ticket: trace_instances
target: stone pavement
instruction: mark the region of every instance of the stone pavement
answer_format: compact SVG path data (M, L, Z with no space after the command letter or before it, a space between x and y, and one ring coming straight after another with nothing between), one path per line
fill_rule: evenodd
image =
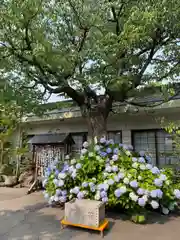
M47 206L40 192L34 193L30 195L25 195L26 189L16 189L0 188L0 240L66 240L88 240L92 239L97 240L102 239L98 233L81 229L67 227L66 229L60 230L60 225L59 221L63 216L63 211L58 208L51 208ZM109 214L108 218L110 222L109 230L105 232L104 240L142 240L164 240L179 239L180 233L180 217L173 216L169 217L153 215L147 225L137 225L132 223L118 214Z

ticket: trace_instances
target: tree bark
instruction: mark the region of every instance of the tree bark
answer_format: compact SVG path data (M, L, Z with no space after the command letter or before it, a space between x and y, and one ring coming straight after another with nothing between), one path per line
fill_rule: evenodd
M88 129L88 138L93 141L96 136L98 139L102 137L107 135L107 118L102 114L98 112L90 112L86 118L85 118L87 123Z

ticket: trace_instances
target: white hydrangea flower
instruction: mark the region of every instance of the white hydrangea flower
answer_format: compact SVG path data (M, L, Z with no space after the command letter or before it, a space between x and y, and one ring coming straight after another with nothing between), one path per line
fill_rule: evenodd
M142 179L142 177L140 176L138 176L138 180L141 181Z
M101 196L100 195L100 191L97 191L94 198L95 198L95 200L99 201Z
M114 161L112 159L110 162L110 165L113 165L114 163Z
M142 199L143 198L147 203L148 199L148 196L147 195L143 195Z
M138 163L136 162L135 161L132 165L133 168L137 169L138 167Z
M131 176L133 175L129 174L127 176L129 179L133 177Z
M69 154L68 156L67 154L65 157L65 160L69 160L70 158Z
M137 202L138 198L138 196L133 192L132 191L129 195L130 199L135 202Z
M83 146L84 148L88 148L89 145L87 141L86 140L83 144Z
M73 195L71 193L69 196L69 199L72 199L73 197Z
M158 209L159 207L159 203L157 201L153 200L152 199L151 203L150 203L153 209Z
M80 157L80 160L84 160L84 156L82 154Z
M168 179L167 181L166 179L165 184L169 186L170 185L170 181Z
M94 153L93 155L93 152L89 152L88 156L91 157L93 157Z
M124 178L123 182L125 183L123 184L129 184L129 179L128 178Z
M169 209L164 207L162 209L162 213L166 215L170 214L169 213Z
M65 179L66 177L66 173L59 173L58 175L58 179Z
M159 178L163 181L165 181L167 178L165 174L160 174Z
M145 170L146 168L147 167L143 164L140 164L140 168L141 170Z
M76 164L76 159L72 159L71 162L71 164Z
M96 160L99 161L101 160L101 157L100 156L96 156Z
M146 169L151 170L153 166L150 164L146 164Z

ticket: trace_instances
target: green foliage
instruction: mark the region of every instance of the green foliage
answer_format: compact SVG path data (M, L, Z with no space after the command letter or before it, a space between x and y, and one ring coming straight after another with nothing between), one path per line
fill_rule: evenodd
M123 101L130 96L135 97L145 90L150 87L154 88L155 82L160 86L163 80L176 80L179 75L179 32L180 4L178 0L162 0L152 1L148 0L138 1L104 0L94 1L70 0L66 1L60 0L49 1L45 0L9 0L3 2L1 6L0 23L0 64L3 75L5 74L22 89L31 88L35 93L40 85L45 91L70 97L80 106L85 105L87 108L91 103L90 99L97 101L99 90L105 90L104 100L108 96L111 101ZM103 111L110 111L108 102ZM144 88L138 88L140 86Z

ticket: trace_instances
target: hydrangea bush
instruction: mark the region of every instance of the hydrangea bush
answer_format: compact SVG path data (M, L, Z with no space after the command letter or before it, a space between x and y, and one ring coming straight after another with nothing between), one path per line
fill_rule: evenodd
M83 199L93 199L103 201L107 206L112 207L119 206L132 214L140 213L144 211L148 208L161 210L163 214L167 214L177 206L177 202L180 198L180 191L177 186L173 184L173 174L170 170L160 169L150 163L150 159L142 150L139 154L134 152L132 146L114 143L113 140L106 140L105 138L101 138L97 145L89 146L88 142L84 142L80 157L79 159L71 159L67 156L64 163L61 164L57 161L47 169L43 185L45 189L44 193L44 197L48 200L49 204L56 202L64 203L74 198Z

